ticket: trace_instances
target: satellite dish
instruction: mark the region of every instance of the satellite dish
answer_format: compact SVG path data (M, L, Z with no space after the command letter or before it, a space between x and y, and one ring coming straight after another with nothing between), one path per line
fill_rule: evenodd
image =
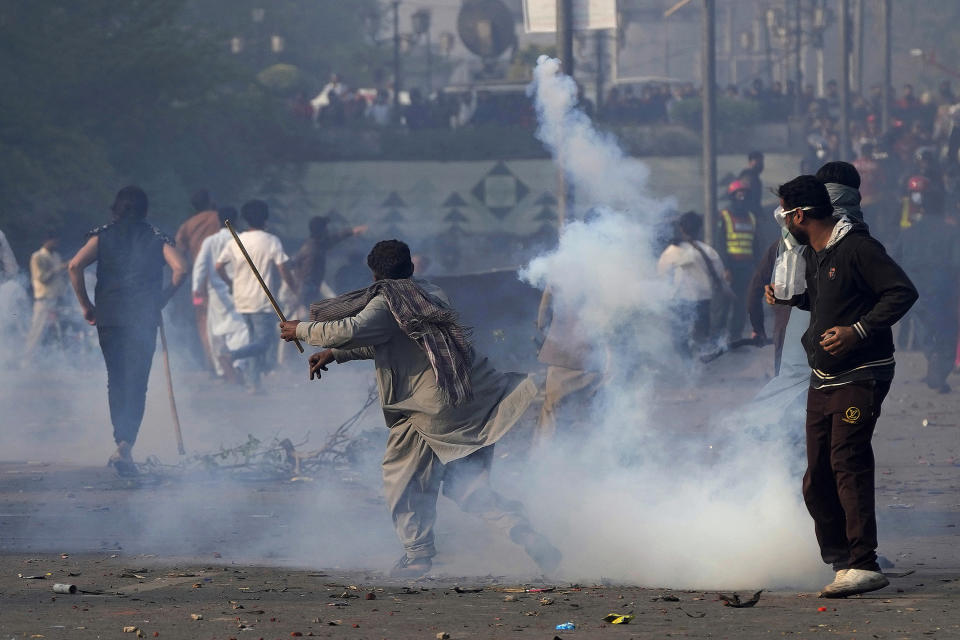
M516 25L512 11L500 0L465 0L461 7L457 22L458 34L468 50L483 58L496 58L512 47L516 45Z

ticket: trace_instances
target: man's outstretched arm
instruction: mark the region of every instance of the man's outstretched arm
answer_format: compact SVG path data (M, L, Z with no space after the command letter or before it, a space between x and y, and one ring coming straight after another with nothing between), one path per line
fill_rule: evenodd
M389 340L397 330L396 321L382 298L376 298L355 316L340 320L324 322L303 322L292 320L280 324L282 339L290 341L296 338L315 346L345 350L375 346Z

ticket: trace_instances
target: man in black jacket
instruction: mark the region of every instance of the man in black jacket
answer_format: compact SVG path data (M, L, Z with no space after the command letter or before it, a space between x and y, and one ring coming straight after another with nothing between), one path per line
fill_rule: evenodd
M894 373L892 327L918 299L912 282L862 224L848 219L835 220L827 188L813 176L799 176L778 189L789 232L809 249L805 251L807 291L788 301L775 299L772 285L765 289L767 303L793 305L811 312L810 324L802 340L812 372L808 394L806 430L808 467L803 480L803 497L813 520L822 558L836 570L835 580L822 591L821 597L841 597L876 590L888 584L876 561L877 534L874 487L874 458L870 442L882 402L889 389Z

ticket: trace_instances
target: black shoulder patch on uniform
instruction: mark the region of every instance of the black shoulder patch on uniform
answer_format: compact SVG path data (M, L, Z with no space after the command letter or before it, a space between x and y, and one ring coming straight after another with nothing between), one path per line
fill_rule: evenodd
M156 227L151 225L151 228L154 234L161 239L164 243L174 247L176 246L175 240L165 233Z
M97 236L115 224L115 222L111 222L104 225L99 226L87 232L88 233L84 236L85 240L89 240L92 237Z

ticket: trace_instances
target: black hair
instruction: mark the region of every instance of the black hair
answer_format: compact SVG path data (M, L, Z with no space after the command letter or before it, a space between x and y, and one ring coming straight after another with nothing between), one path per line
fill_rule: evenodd
M57 239L61 236L60 232L57 228L53 227L49 227L45 229L44 235L45 241Z
M759 160L763 160L764 156L763 152L758 150L754 150L749 152L747 157L748 161Z
M120 190L116 196L112 208L112 212L117 219L126 219L141 220L146 217L148 206L148 199L146 193L139 187L135 185L128 185Z
M413 275L414 269L409 248L407 244L401 241L394 239L378 242L372 249L367 257L367 264L376 276L387 279L404 279L409 278Z
M315 216L310 219L308 224L310 236L313 238L321 238L326 235L329 219L328 217L320 216Z
M816 179L825 184L830 183L840 184L855 189L859 189L861 184L861 178L859 173L855 166L847 162L841 161L832 161L823 165L816 173Z
M190 199L191 204L195 212L205 211L211 208L211 200L209 192L205 189L199 189L193 193Z
M824 184L812 175L801 175L779 186L776 193L783 201L783 209L789 210L799 207L813 207L813 209L804 212L804 215L813 219L825 219L833 215L833 209L830 197Z
M692 210L686 212L679 217L676 223L678 229L684 234L690 238L694 239L698 239L702 230L703 223L703 219L701 215Z
M241 212L243 217L251 228L258 229L263 229L269 216L269 207L265 201L257 199L249 201L242 205Z
M226 206L218 208L217 213L222 226L228 220L232 222L236 221L238 213L235 207L231 206Z

